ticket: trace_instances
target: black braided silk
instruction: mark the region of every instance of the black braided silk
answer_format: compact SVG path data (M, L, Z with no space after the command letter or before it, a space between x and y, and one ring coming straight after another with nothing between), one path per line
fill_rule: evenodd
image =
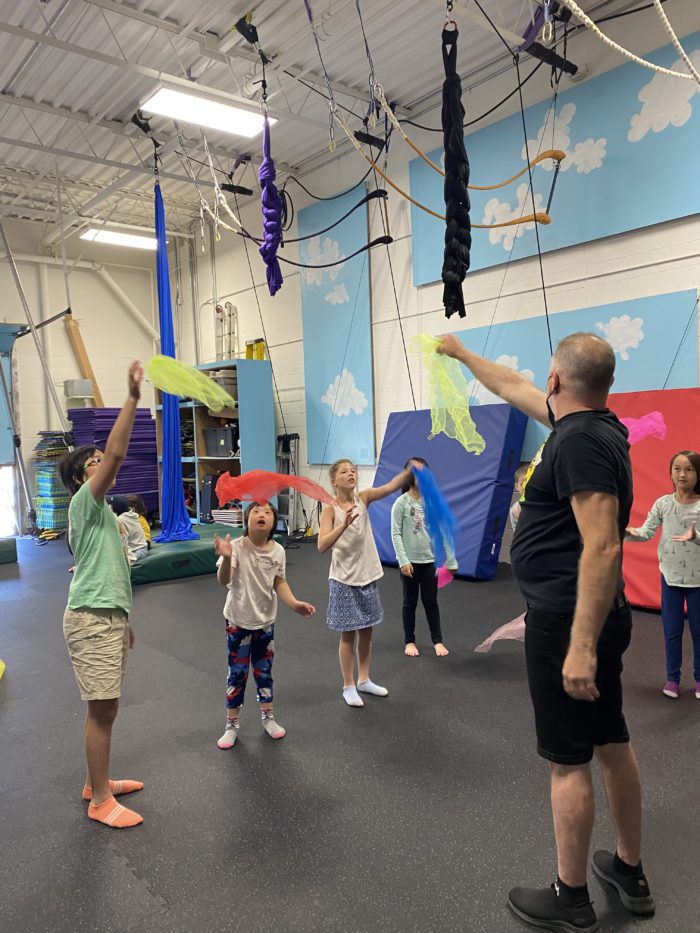
M464 141L463 128L465 112L462 102L462 89L461 80L456 67L458 30L454 29L442 29L442 51L445 74L442 96L442 121L445 157L445 169L444 192L446 224L444 257L442 271L442 279L444 284L443 299L446 318L457 312L461 318L466 316L462 287L462 283L470 264L471 233L469 188L470 168Z

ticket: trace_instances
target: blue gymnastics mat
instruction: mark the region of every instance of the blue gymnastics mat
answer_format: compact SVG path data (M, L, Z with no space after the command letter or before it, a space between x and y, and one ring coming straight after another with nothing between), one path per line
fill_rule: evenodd
M429 410L390 413L374 483L379 487L401 471L409 457L420 456L428 461L456 517L458 526L457 555L460 576L489 580L496 572L502 537L512 497L515 471L519 465L527 422L525 415L506 404L473 406L471 412L478 430L486 442L486 449L478 456L469 453L456 441L442 434L429 441L431 418ZM396 566L397 562L391 539L391 508L397 496L391 496L370 506L371 523L382 562Z

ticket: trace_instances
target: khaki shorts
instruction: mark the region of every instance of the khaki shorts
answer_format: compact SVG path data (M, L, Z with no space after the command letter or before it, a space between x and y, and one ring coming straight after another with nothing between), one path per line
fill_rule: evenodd
M128 618L122 609L87 609L73 610L69 608L65 611L63 625L64 635L81 696L84 701L114 699L120 696L125 671L128 648Z

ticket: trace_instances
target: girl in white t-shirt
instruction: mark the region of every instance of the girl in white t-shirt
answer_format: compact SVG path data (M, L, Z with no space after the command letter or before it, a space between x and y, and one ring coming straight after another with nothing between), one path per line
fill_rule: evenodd
M217 743L220 749L232 748L238 735L240 708L242 704L251 661L264 730L274 739L282 739L286 732L273 718L273 683L271 671L274 654L274 624L276 616L278 595L290 608L306 619L316 613L313 605L296 599L286 579L286 557L284 549L272 539L277 523L277 511L271 504L254 502L245 510L245 535L232 541L229 534L225 539L215 536L215 549L219 559L217 563L217 579L228 591L224 612L227 635L228 657L228 673L226 699L227 715L226 730Z
M377 585L383 573L367 512L368 505L395 492L409 481L412 470L406 469L384 485L357 492L357 470L351 460L337 460L330 468L329 476L336 495L335 504L323 506L317 546L321 553L332 550L329 584L330 590L327 623L330 629L340 632L339 660L343 681L343 697L348 706L363 707L364 703L358 692L384 697L388 695L387 688L372 683L370 674L372 627L383 620L383 612ZM355 685L354 664L356 633L357 637L358 679ZM421 465L411 461L420 470Z

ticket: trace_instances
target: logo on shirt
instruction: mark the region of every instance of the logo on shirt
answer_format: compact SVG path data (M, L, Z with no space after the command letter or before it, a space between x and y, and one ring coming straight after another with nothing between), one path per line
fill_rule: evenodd
M519 502L521 505L525 503L525 491L528 483L536 468L541 463L544 448L547 442L546 439L533 458L527 470L522 486L522 490Z

